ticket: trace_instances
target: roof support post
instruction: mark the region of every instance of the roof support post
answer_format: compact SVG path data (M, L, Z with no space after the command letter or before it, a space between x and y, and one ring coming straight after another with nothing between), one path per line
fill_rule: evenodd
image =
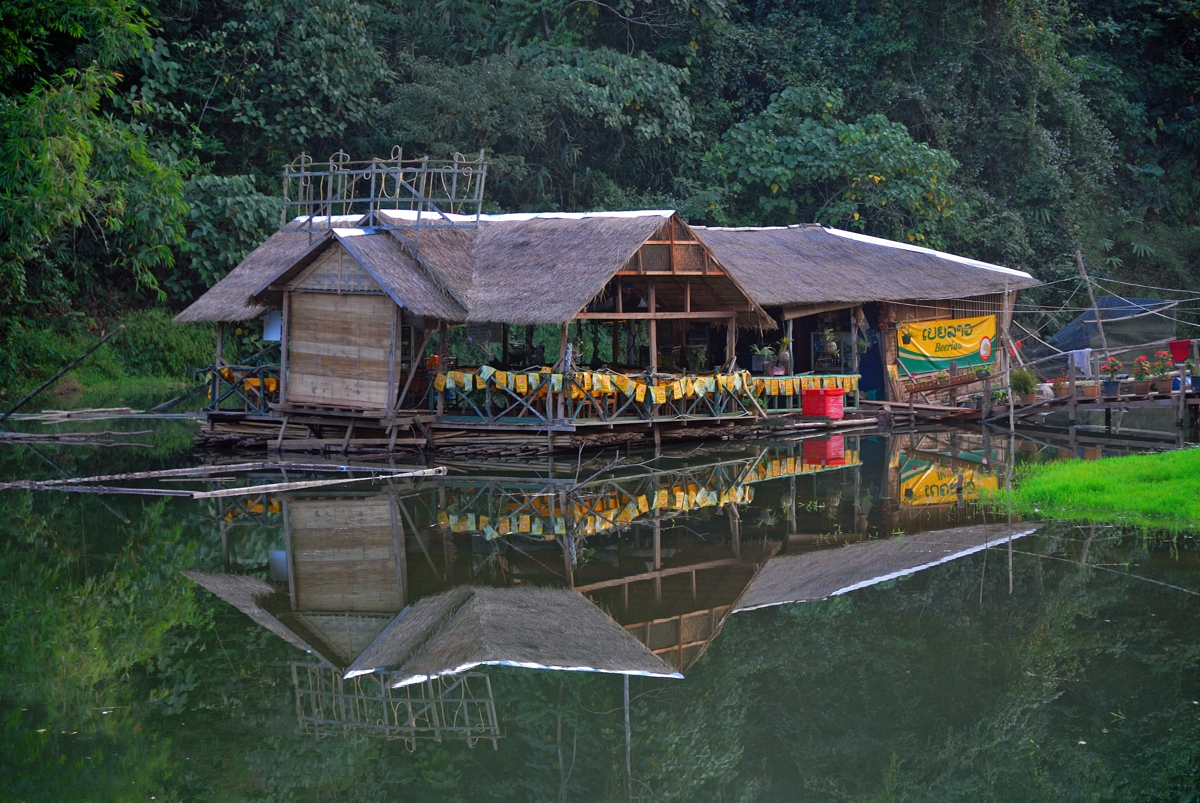
M726 362L725 361L726 372L732 372L736 366L737 321L736 315L732 315L729 319L727 327Z
M448 323L444 320L439 320L438 370L444 373L447 369L447 361L449 352L448 335ZM444 412L444 403L445 391L438 391L436 412L440 417Z
M658 362L657 345L657 320L653 315L656 311L656 300L654 282L653 278L648 279L648 307L653 316L648 320L649 330L649 372L651 376L657 373Z
M216 335L215 358L214 365L218 368L223 367L223 351L224 331L225 323L222 321L217 324Z
M289 344L289 322L290 292L284 291L282 301L281 324L280 359L279 392L279 402L282 405L287 403L287 376Z

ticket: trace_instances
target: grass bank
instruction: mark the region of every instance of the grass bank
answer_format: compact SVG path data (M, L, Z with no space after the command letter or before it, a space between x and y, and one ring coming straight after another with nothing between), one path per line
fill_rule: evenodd
M124 324L124 330L21 410L26 413L37 409L118 406L146 407L171 397L194 383L194 370L212 363L216 332L211 326L179 325L172 322L170 312L158 308L125 312L101 326L95 321L75 315L56 320L11 324L4 333L0 351L0 409L5 409L96 343L98 332Z
M1146 529L1162 529L1174 531L1200 531L1200 448L1172 452L1111 458L1093 461L1065 461L1032 466L1022 474L1013 495L1013 503L1020 512L1039 517L1119 524Z

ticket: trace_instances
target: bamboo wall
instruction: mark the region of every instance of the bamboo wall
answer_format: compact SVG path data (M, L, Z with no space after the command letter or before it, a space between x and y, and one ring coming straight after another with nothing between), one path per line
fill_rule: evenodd
M390 498L342 500L285 500L285 513L291 549L294 604L298 610L313 612L358 612L397 613L404 607L405 559L404 544L393 527L393 503Z
M323 292L289 292L287 316L286 403L296 405L306 404L367 410L387 410L390 406L395 385L394 340L399 308L388 296L362 293L342 294Z

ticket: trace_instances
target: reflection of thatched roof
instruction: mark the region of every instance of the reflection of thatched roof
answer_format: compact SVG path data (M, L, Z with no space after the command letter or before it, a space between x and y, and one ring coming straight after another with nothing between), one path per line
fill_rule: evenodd
M1030 524L963 527L859 543L797 555L785 555L772 558L753 581L739 602L736 611L741 611L788 603L823 599L873 585L963 557L995 545L1011 536L1015 538L1031 534L1039 528Z
M1027 273L907 244L814 225L739 229L692 227L696 235L711 249L723 266L745 286L757 302L766 306L788 306L820 303L921 300L969 297L1030 287L1039 283Z
M402 612L347 670L347 677L386 669L394 674L394 685L404 685L459 672L481 665L498 665L667 677L681 677L597 607L575 591L527 587L510 588L464 587L426 598Z
M275 587L263 580L252 576L183 571L183 575L239 610L255 622L291 644L307 652L317 652L311 645L281 622L264 607L266 600L276 593Z

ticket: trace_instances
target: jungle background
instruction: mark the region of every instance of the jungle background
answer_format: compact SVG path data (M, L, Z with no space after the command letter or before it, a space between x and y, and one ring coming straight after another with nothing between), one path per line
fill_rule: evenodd
M938 248L1028 271L1049 284L1022 297L1027 303L1079 307L1074 251L1081 250L1091 271L1131 295L1156 297L1155 287L1200 291L1200 3L1193 0L774 1L598 0L380 0L264 1L0 0L0 393L36 382L121 321L130 329L89 366L86 380L179 376L211 355L211 331L170 326L170 316L220 278L280 224L280 169L303 151L321 159L342 148L356 159L388 155L397 144L413 155L487 152L489 211L676 208L691 222L718 225L821 223Z

